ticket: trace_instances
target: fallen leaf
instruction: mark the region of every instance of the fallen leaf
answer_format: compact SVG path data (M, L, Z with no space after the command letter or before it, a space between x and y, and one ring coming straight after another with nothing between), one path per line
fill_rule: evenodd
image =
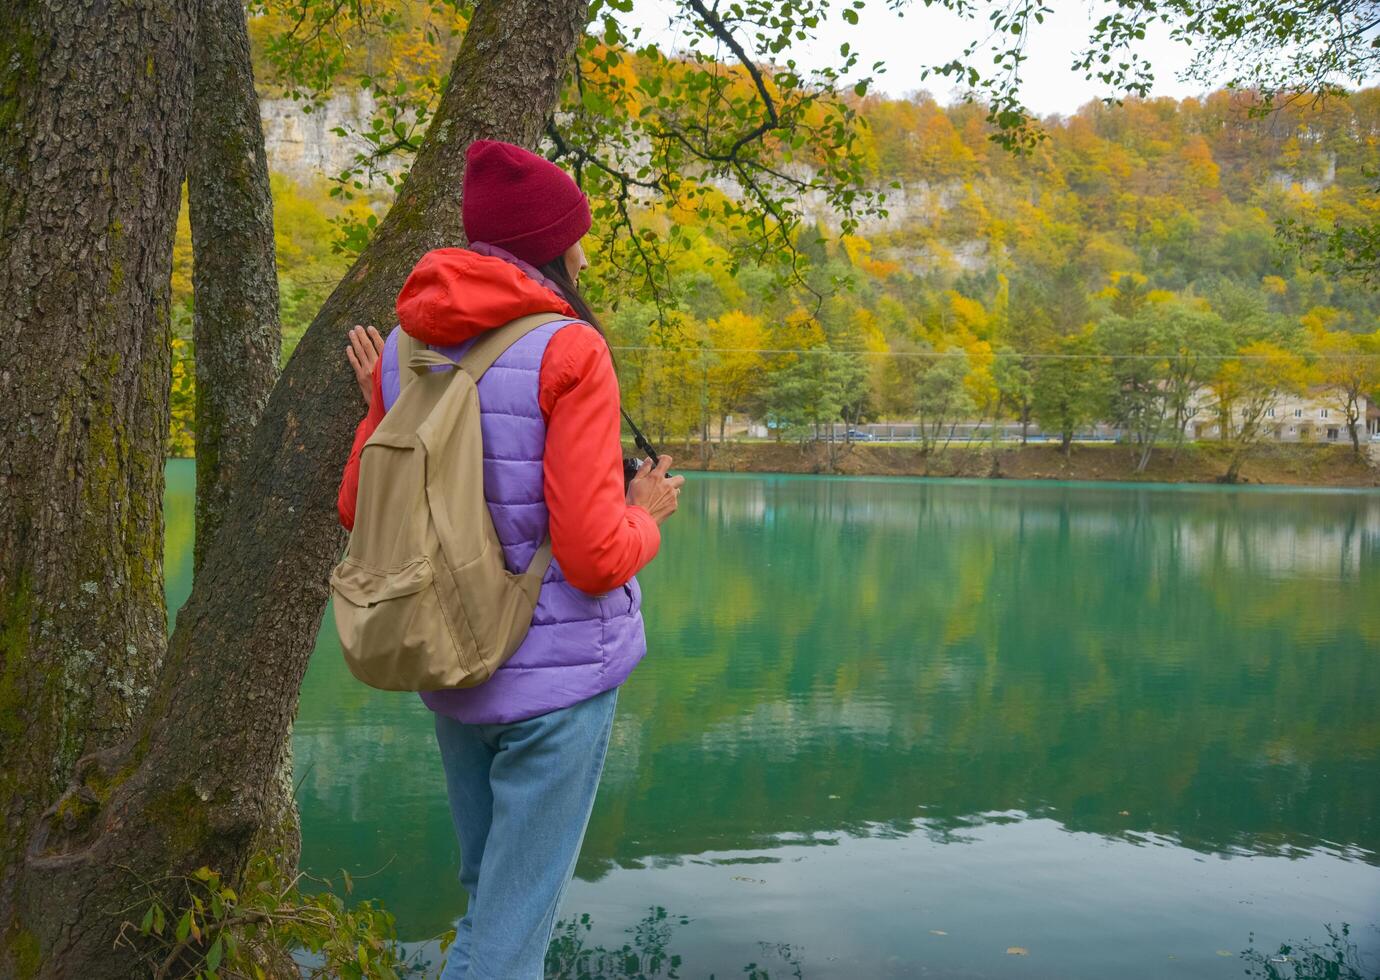
M1020 956L1029 956L1029 951L1025 947L1013 946L1012 947L1008 947L1006 951L1007 955Z

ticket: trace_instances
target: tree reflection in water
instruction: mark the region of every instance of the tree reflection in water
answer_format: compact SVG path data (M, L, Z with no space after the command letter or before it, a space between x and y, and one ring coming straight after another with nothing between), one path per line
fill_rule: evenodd
M1248 964L1245 975L1263 980L1380 980L1380 964L1362 955L1356 944L1350 938L1351 927L1344 922L1338 930L1328 924L1324 926L1328 939L1324 944L1306 939L1298 943L1283 943L1273 953L1254 950L1254 936L1250 947L1240 955Z
M690 924L690 917L669 914L664 907L651 907L645 917L631 930L632 940L615 949L585 945L594 925L589 914L558 922L546 960L546 980L670 980L699 975L686 965L682 956L671 951L674 928ZM1310 939L1281 944L1275 951L1256 950L1252 934L1249 947L1238 955L1246 964L1245 976L1267 980L1380 980L1379 965L1363 955L1351 936L1351 926L1344 922L1339 929L1325 923L1326 942L1316 942ZM760 943L764 962L747 964L739 975L749 980L769 980L774 976L803 980L805 973L799 954L790 944Z
M632 930L632 939L617 949L585 945L593 926L592 917L588 914L558 922L546 960L546 977L551 980L671 980L700 974L682 974L683 958L669 949L675 927L690 924L690 917L669 914L664 907L651 907L646 915ZM761 943L764 963L748 963L738 975L748 980L769 980L773 977L803 979L803 968L796 953L789 944Z

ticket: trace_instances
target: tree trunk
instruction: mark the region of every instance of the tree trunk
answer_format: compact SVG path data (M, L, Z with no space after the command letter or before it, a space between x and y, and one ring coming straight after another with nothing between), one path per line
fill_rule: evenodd
M205 0L199 18L194 83L194 119L188 157L188 193L193 259L196 390L195 425L197 482L194 566L198 568L224 518L235 473L248 454L255 429L277 378L281 341L272 200L244 7L241 0ZM276 784L276 799L260 847L278 854L284 867L294 867L300 852L300 830L294 797L289 736Z
M34 822L66 786L79 757L120 740L130 731L153 683L167 642L162 573L163 459L169 421L171 251L184 170L196 6L176 0L132 0L94 5L87 0L10 0L0 36L0 299L7 334L0 352L0 703L0 976L23 972L66 934L83 907L78 894L42 910L42 922L15 918L22 863Z
M281 346L272 201L242 0L205 0L199 22L195 77L194 116L188 163L189 213L192 236L196 381L196 463L197 475L195 563L198 567L227 510L229 489L236 470L249 451L252 435L277 377Z
M1146 470L1151 459L1155 443L1152 438L1144 443L1135 468L1135 473L1142 473Z
M349 324L389 321L403 278L425 250L462 241L458 198L467 144L485 136L533 146L556 102L587 13L584 1L506 0L478 4L432 125L396 202L369 245L311 325L275 388L244 465L238 468L223 529L211 544L170 643L166 668L140 731L123 752L90 760L65 802L95 798L78 819L59 819L56 807L44 822L25 877L25 925L37 934L44 976L127 977L136 973L135 951L111 948L124 910L155 893L168 897L177 886L162 877L189 873L204 863L235 879L271 809L269 786L278 774L300 686L325 606L327 574L342 544L333 502L360 408L352 374L341 354Z

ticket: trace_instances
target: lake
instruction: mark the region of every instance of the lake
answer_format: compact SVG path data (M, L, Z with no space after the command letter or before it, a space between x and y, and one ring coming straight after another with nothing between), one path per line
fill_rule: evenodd
M871 977L1210 978L1312 975L1306 955L1351 958L1341 977L1380 973L1380 494L1360 492L693 475L655 563L643 575L650 654L623 689L602 787L563 916L555 954L604 976L867 978ZM379 898L396 914L403 939L424 944L463 912L455 844L428 713L414 696L372 691L348 675L328 616L306 678L294 740L306 869L355 875L355 894ZM190 589L193 466L177 460L168 465L168 594L175 607Z

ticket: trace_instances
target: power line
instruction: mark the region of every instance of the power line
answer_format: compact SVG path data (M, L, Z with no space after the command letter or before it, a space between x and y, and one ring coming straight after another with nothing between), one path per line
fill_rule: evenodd
M961 350L931 351L894 351L840 350L826 347L803 349L725 348L701 347L679 349L649 346L619 346L610 347L615 352L644 352L666 354L722 354L807 355L899 357L937 359L968 353ZM1274 355L1220 354L1113 354L1091 353L1023 353L1004 351L992 351L992 358L1043 360L1140 360L1157 362L1180 358L1192 358L1204 361L1267 361L1276 359ZM1319 360L1380 360L1380 354L1315 353L1307 355L1292 355Z

